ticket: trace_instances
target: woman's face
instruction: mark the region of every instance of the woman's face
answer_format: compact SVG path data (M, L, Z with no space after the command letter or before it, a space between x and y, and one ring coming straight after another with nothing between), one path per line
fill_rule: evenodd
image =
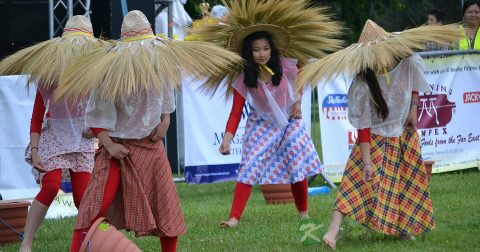
M470 6L465 10L464 19L464 21L467 25L472 26L476 26L479 24L480 18L479 20L480 10L480 6L476 4L474 4Z
M252 43L252 48L253 60L255 64L262 65L267 64L271 57L271 50L269 42L264 38L260 38L262 39L254 40Z
M429 14L427 20L427 25L435 25L439 24L437 19L435 15Z

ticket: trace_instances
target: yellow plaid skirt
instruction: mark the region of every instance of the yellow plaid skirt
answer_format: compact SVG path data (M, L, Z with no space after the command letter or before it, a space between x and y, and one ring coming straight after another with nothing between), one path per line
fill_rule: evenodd
M435 229L432 202L429 196L429 184L425 168L422 160L418 134L414 131L405 129L401 137L385 137L373 134L371 136L371 152L372 163L375 174L374 180L366 183L362 182L362 164L360 148L357 142L351 151L336 199L335 209L351 217L358 222L376 231L390 235L411 234L419 234Z

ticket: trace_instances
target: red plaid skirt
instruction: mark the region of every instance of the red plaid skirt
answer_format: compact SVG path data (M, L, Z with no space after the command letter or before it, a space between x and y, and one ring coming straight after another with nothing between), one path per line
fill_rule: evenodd
M363 165L359 144L355 144L350 155L336 198L335 209L350 216L358 222L376 231L390 235L409 234L419 234L434 229L435 225L432 202L429 196L429 184L426 171L421 156L420 145L417 132L406 129L401 137L385 137L372 134L370 152L375 176L372 182L363 183L362 178L362 169Z
M113 140L123 145L129 150L130 154L120 162L121 182L115 198L106 215L107 220L118 229L125 229L135 231L136 236L145 236L150 235L171 237L186 234L186 227L178 196L165 150L162 142L153 143L149 139L133 140L120 140ZM95 157L95 165L90 182L82 199L75 227L76 230L88 228L100 212L104 191L110 170L111 156L105 148L100 148Z

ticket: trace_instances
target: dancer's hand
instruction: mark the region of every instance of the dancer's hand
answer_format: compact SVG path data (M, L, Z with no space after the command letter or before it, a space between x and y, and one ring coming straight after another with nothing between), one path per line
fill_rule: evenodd
M364 182L368 182L372 180L374 176L374 173L371 164L364 164L363 167L363 178L362 178Z
M292 107L292 109L290 114L290 118L299 119L303 118L302 117L301 106L301 100L298 100Z
M226 132L224 136L221 144L219 150L220 153L224 155L229 155L230 153L231 147L230 149L230 144L233 138L233 134L229 132Z
M417 130L418 119L417 116L417 106L415 105L411 107L405 123L405 127L410 127L414 130Z
M163 139L165 136L169 126L169 121L161 121L152 131L149 136L149 137L152 142L157 142Z
M122 159L129 154L129 152L126 148L126 147L120 144L112 142L112 143L107 146L108 145L104 145L110 155L117 159Z
M33 167L41 173L46 172L45 168L44 168L40 158L38 154L38 150L39 149L35 148L31 150L32 163Z

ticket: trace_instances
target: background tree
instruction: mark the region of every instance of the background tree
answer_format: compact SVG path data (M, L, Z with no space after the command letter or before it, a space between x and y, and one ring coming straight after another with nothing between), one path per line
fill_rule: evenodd
M422 25L426 22L427 14L431 9L437 9L445 14L446 23L460 22L462 18L461 9L461 0L309 0L314 4L331 7L330 12L336 20L343 22L346 28L344 38L349 43L357 41L366 20L370 18L388 31L398 31ZM192 18L196 19L200 18L200 10L197 5L204 0L187 0L185 8ZM216 4L221 4L220 0L205 0L212 7ZM296 1L294 0L284 0L287 1Z

